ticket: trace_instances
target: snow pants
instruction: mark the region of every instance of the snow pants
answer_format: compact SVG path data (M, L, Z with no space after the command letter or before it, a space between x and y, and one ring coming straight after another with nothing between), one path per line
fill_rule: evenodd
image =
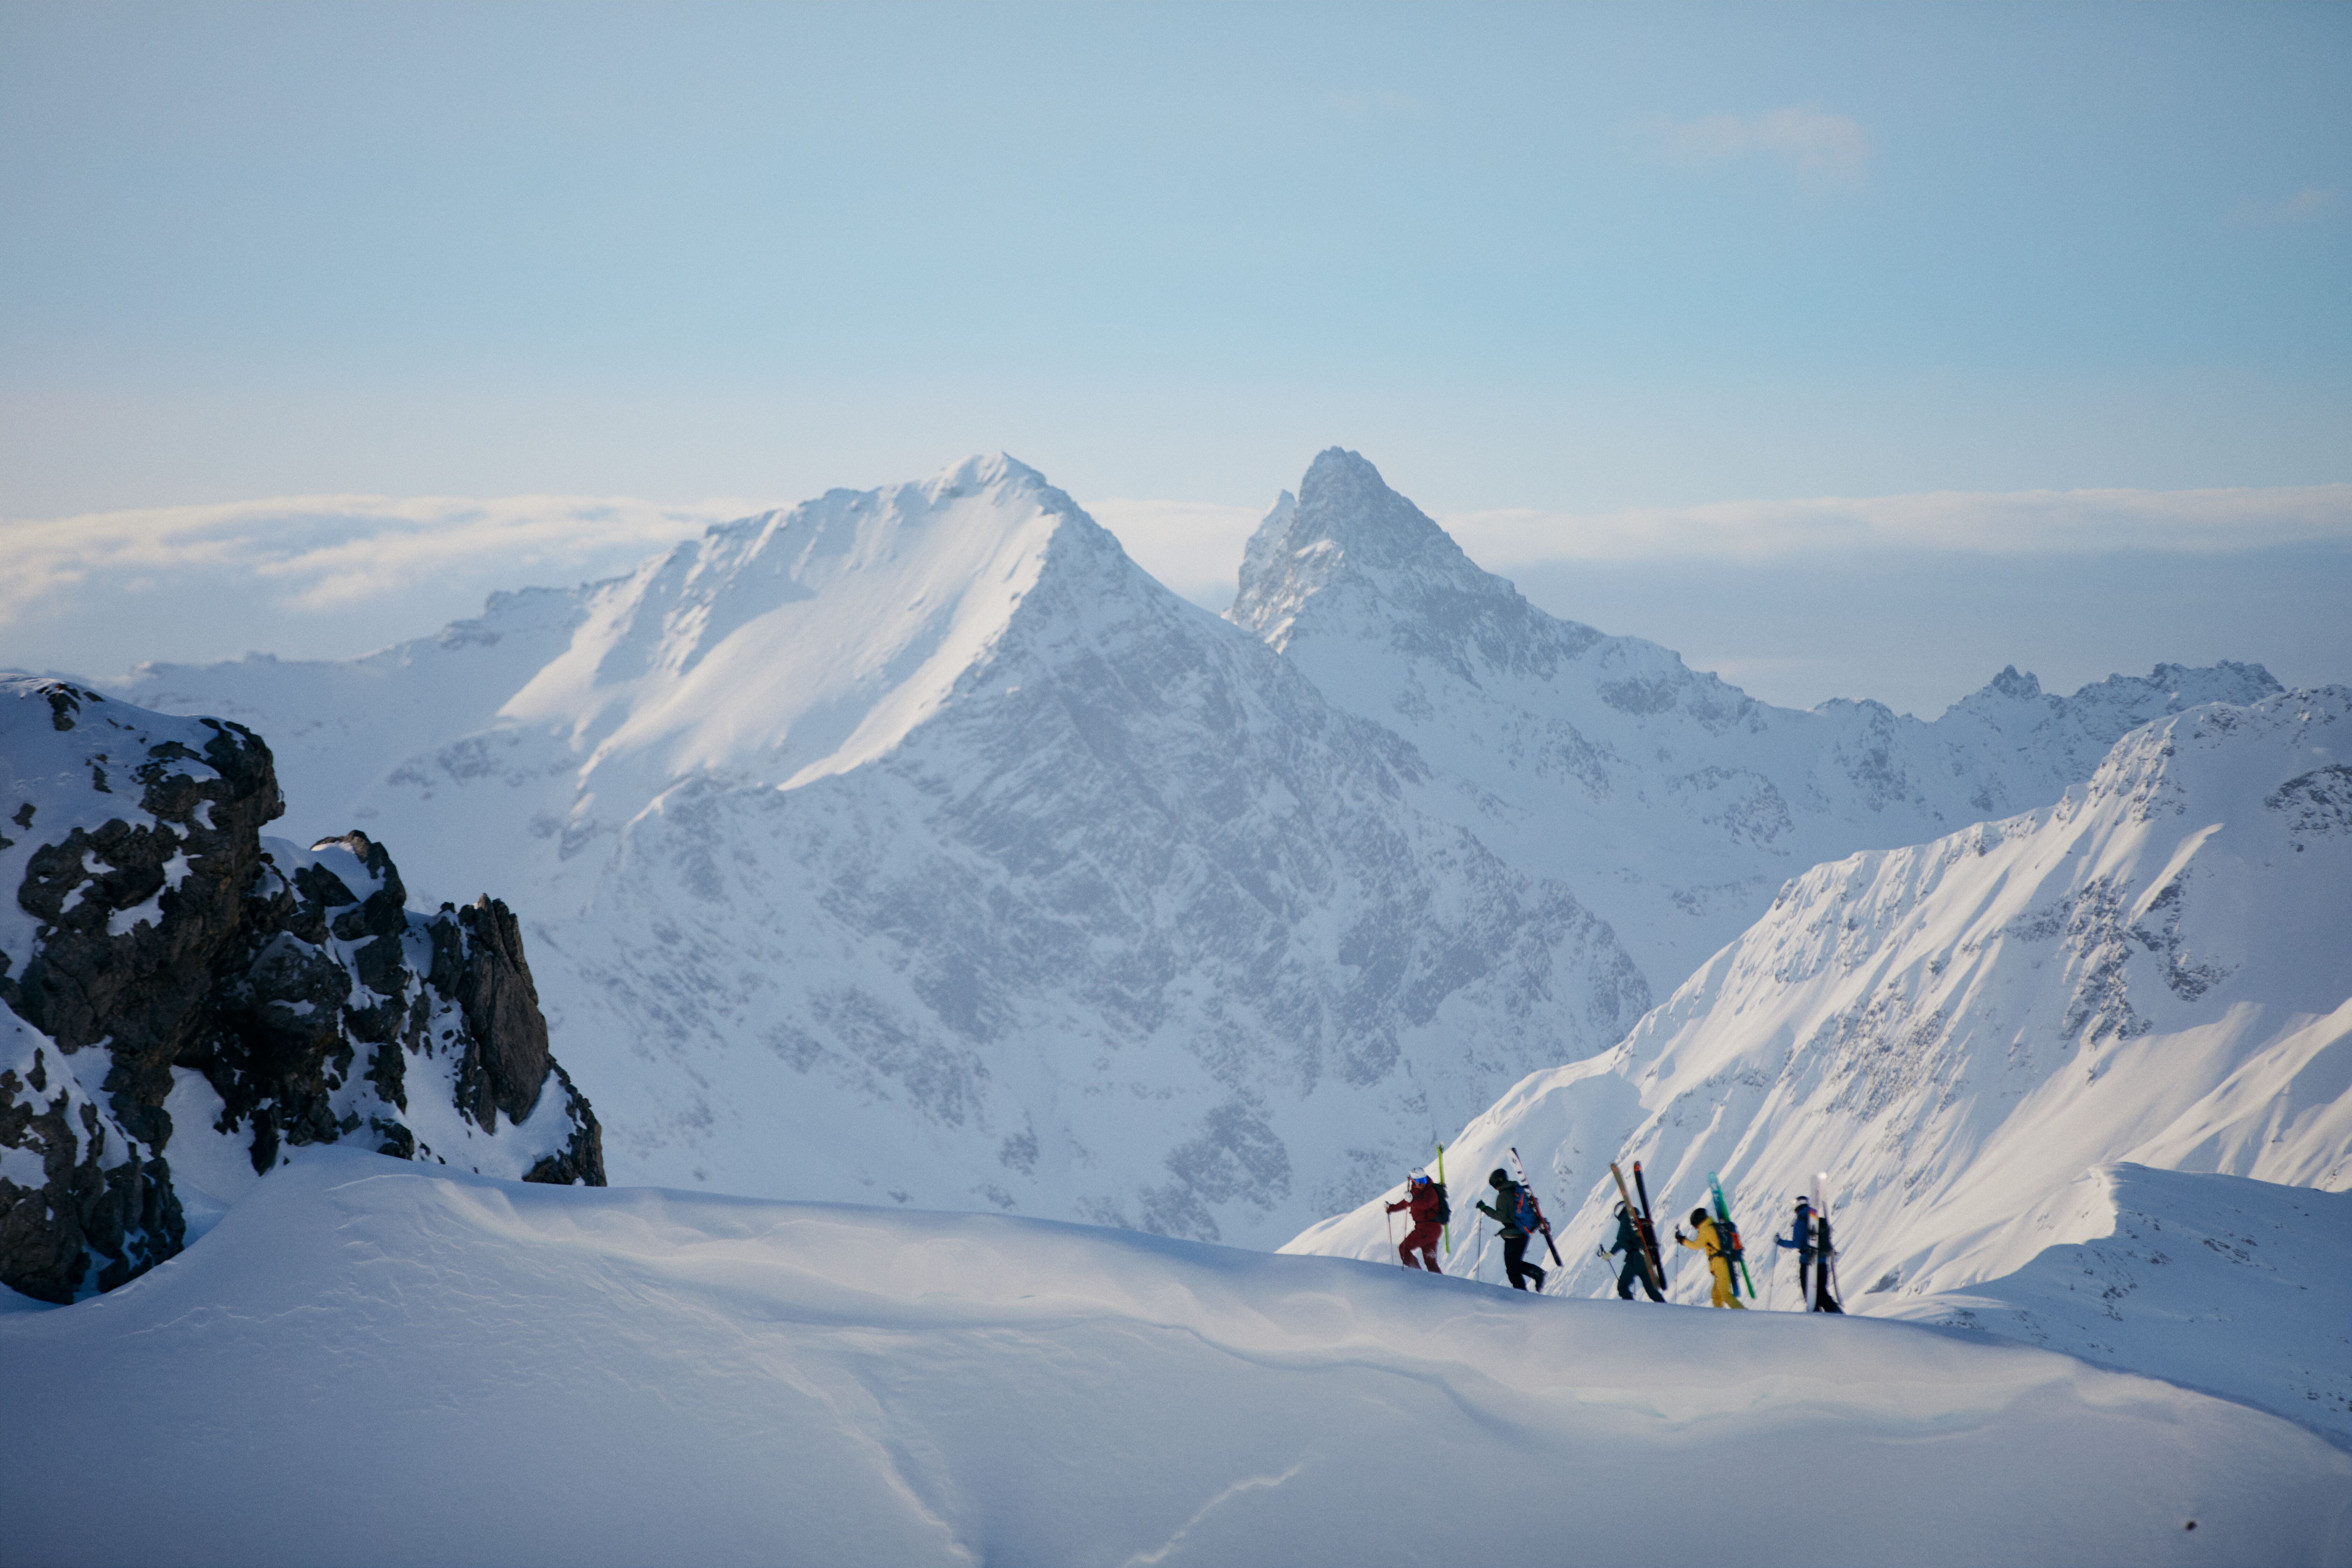
M1733 1284L1732 1263L1728 1258L1710 1256L1709 1262L1713 1281L1713 1292L1710 1306L1719 1308L1744 1309L1744 1303L1738 1299Z
M1633 1286L1638 1282L1653 1302L1663 1302L1664 1299L1655 1284L1649 1279L1644 1261L1638 1254L1629 1253L1618 1277L1617 1292L1620 1299L1633 1300Z
M1433 1273L1442 1272L1435 1251L1443 1228L1433 1222L1415 1226L1401 1244L1399 1249L1402 1264L1408 1268L1421 1268ZM1417 1263L1414 1255L1417 1251L1424 1260Z
M1546 1280L1546 1271L1538 1266L1526 1263L1525 1255L1530 1237L1525 1235L1503 1237L1504 1259L1507 1274L1514 1289L1529 1289L1522 1277L1533 1277L1533 1289L1540 1292Z

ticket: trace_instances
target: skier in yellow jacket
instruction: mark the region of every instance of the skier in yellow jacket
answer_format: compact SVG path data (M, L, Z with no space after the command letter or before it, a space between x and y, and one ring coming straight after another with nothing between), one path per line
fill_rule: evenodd
M1713 1278L1712 1307L1744 1310L1744 1303L1738 1299L1733 1286L1730 1257L1722 1249L1717 1227L1704 1207L1692 1210L1690 1220L1695 1236L1687 1237L1678 1227L1675 1232L1675 1238L1681 1245L1702 1252L1707 1258Z

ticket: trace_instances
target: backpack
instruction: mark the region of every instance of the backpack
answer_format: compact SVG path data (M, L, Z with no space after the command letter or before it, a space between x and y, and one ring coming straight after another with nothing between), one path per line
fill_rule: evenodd
M1517 1192L1514 1212L1514 1225L1531 1235L1541 1230L1543 1223L1538 1205L1532 1194L1524 1185L1519 1185Z
M1438 1223L1442 1226L1450 1225L1451 1210L1444 1184L1433 1181L1429 1184L1437 1200L1436 1215Z

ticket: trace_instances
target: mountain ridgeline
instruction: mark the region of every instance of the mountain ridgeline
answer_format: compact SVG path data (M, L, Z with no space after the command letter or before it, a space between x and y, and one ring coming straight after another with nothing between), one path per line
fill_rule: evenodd
M1448 536L1356 454L1333 448L1314 460L1295 500L1286 494L1249 543L1232 618L1282 652L1335 705L1411 742L1432 773L1416 800L1433 814L1463 824L1514 866L1565 880L1604 918L1662 994L1765 911L1783 881L1810 866L1856 851L1924 842L1965 826L2046 804L2089 774L2126 731L2203 702L2251 703L2281 689L2260 666L2159 667L2147 678L2118 676L2061 698L2011 668L1931 722L1895 714L1877 702L1833 700L1808 712L1765 705L1657 645L1551 616L1473 563Z
M165 711L213 713L264 731L323 834L356 825L402 847L406 879L429 900L488 882L519 910L552 1029L600 1108L615 1178L782 1195L1012 1210L1265 1247L1372 1196L1528 1073L1599 1056L1814 861L1935 837L1965 823L2053 800L2133 727L2209 700L2249 701L2278 690L2258 668L2163 668L2054 698L2011 671L1930 724L1864 702L1773 710L1653 646L1549 616L1475 564L1360 457L1327 451L1251 541L1234 610L1222 620L1169 594L1061 491L1010 458L973 459L920 483L843 492L717 528L608 583L495 596L483 617L355 661L142 668L112 689Z

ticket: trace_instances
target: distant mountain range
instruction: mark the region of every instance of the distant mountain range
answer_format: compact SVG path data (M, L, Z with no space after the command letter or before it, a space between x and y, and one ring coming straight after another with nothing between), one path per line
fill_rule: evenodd
M1327 451L1252 540L1232 616L1222 621L1163 590L1065 495L1011 459L971 460L922 483L845 492L719 527L609 583L495 596L482 617L356 661L144 668L110 689L153 709L239 720L268 740L307 834L360 829L399 847L404 875L427 903L496 890L520 916L558 1050L600 1112L613 1178L785 1195L1018 1210L1267 1247L1371 1196L1528 1073L1595 1058L1815 861L1918 841L2056 798L2134 727L2212 701L2248 703L2279 689L2258 667L2163 668L2054 698L2012 670L1931 724L1868 703L1774 710L1650 645L1544 616L1467 557L1358 456Z

